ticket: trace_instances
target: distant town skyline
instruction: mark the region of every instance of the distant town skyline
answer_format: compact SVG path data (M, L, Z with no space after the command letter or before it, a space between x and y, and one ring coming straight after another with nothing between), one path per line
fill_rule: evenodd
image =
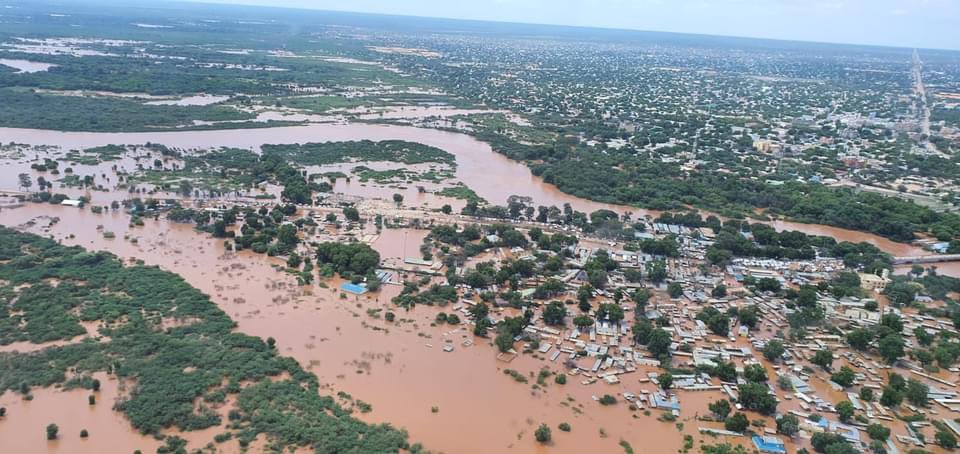
M956 32L956 24L960 23L960 1L952 0L615 0L475 0L464 2L440 0L185 0L208 3L254 5L443 18L642 30L790 40L960 50L960 33Z

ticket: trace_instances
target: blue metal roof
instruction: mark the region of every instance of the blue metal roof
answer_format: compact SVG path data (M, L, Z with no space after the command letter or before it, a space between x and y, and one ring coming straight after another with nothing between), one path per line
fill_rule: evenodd
M767 437L753 436L752 440L757 449L763 452L785 454L786 450L782 441L774 437Z
M347 282L340 286L341 289L348 292L356 294L363 294L368 290L364 286L355 284Z

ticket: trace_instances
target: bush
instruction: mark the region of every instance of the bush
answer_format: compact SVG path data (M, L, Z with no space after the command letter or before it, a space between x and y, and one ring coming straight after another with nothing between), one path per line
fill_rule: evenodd
M542 424L535 430L535 438L538 442L542 443L546 443L550 442L552 438L551 430L546 424Z
M564 432L570 432L571 430L571 425L565 422L564 423L560 423L558 426L558 429Z
M725 429L729 431L738 432L743 433L749 426L749 421L745 414L738 412L733 415L727 418L724 422Z

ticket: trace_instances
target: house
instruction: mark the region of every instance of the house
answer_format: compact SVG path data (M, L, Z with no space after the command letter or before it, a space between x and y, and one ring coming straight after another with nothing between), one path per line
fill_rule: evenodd
M787 452L783 441L776 437L770 436L753 436L752 439L753 443L760 452L784 454Z
M350 283L351 282L346 282L340 286L341 290L357 295L361 295L367 292L365 285L359 284L361 285Z
M868 290L876 291L878 292L883 291L886 285L890 283L890 279L884 276L880 276L870 273L859 273L862 288Z

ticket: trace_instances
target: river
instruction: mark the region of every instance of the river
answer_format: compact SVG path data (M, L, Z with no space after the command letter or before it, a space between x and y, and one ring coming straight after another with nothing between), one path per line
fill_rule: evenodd
M12 142L36 145L57 145L66 149L76 149L115 144L143 144L149 142L185 149L231 147L259 150L260 145L355 140L404 140L432 146L448 151L456 156L457 166L455 177L491 203L503 204L511 194L530 197L535 205L562 206L568 202L574 209L588 213L600 209L610 209L621 213L630 211L635 217L659 213L634 207L595 202L566 194L532 174L528 167L493 151L490 145L465 134L407 126L356 124L313 124L302 126L229 130L117 133L64 132L56 131L12 128L0 128L0 143ZM820 225L778 221L772 224L779 230L796 230L812 234L832 236L839 241L868 242L896 256L924 255L924 251L918 247L892 241L876 235ZM16 177L0 167L0 187L9 189L16 184Z

